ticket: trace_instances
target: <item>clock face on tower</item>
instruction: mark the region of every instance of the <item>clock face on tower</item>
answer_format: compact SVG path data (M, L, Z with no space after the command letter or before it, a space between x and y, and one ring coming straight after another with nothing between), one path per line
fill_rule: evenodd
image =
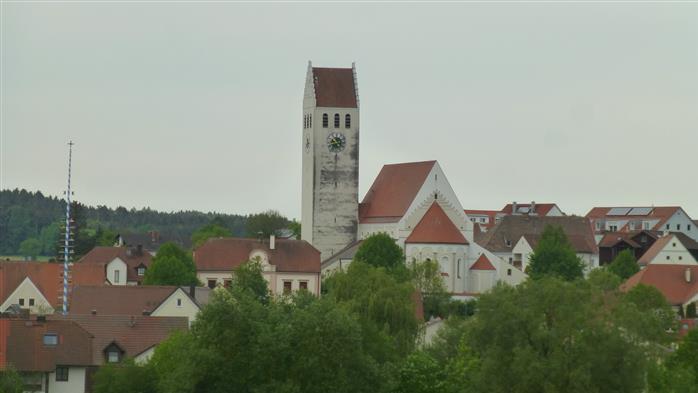
M345 136L340 133L335 132L330 134L327 139L328 149L329 147L330 152L336 153L340 152L345 148L346 144L346 140Z

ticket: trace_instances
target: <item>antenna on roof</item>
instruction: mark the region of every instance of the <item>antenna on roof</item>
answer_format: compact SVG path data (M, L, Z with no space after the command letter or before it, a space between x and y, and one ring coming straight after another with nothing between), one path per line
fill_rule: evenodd
M71 250L71 218L70 214L71 200L71 177L72 155L72 147L74 144L71 139L68 144L69 148L68 167L67 189L65 194L66 196L66 220L65 227L64 250L64 259L63 282L62 311L63 315L67 315L68 305L68 287L69 265Z

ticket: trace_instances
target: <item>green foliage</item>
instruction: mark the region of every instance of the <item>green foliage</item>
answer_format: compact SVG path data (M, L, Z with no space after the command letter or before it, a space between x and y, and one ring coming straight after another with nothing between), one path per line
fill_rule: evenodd
M441 275L439 266L436 261L427 260L413 263L409 270L415 288L422 294L424 310L424 316L427 320L432 316L438 316L445 317L450 311L449 304L450 300L450 296L447 292Z
M444 392L446 375L445 371L441 365L427 353L422 351L416 351L406 358L398 370L398 384L394 393L440 393Z
M668 363L672 365L682 365L691 369L693 375L695 376L696 386L698 386L698 328L694 328L689 331L679 344L679 346L673 357L669 359Z
M620 277L613 273L605 269L598 268L591 271L588 276L587 280L589 284L602 291L610 291L617 290L621 283Z
M354 256L354 261L361 261L375 267L382 267L391 270L397 269L404 266L405 259L402 250L388 234L384 233L378 233L370 236L364 240Z
M233 270L233 278L232 287L247 292L256 299L264 303L268 302L270 294L267 282L263 275L263 269L261 263L257 260L251 260L243 263Z
M698 393L698 329L692 329L679 343L679 347L663 364L659 364L649 370L648 377L648 393Z
M380 361L394 360L396 356L405 356L411 352L414 347L419 330L419 322L416 316L414 298L418 293L410 282L400 282L383 268L377 268L360 261L353 261L346 272L337 272L327 279L330 289L327 296L346 307L352 312L358 315L364 331L367 349L372 356Z
M288 227L291 231L295 239L301 239L301 223L293 219L292 221L288 223Z
M156 388L155 380L152 376L152 371L150 365L137 365L132 360L128 360L118 364L107 364L99 368L94 377L94 393L156 393Z
M279 231L287 227L289 223L288 219L280 214L278 211L270 210L264 212L250 215L247 219L246 226L246 235L251 238L256 238L260 236L267 238L273 234L278 234Z
M697 318L696 305L696 303L694 302L689 304L686 307L686 318L694 319Z
M583 278L583 272L584 266L581 260L577 257L575 252L562 228L559 226L548 225L544 230L537 246L530 258L528 274L533 279L539 279L546 276L556 276L568 281Z
M623 250L612 262L608 267L609 271L615 274L623 280L626 280L640 270L640 268L631 250Z
M144 285L174 285L178 286L195 285L199 284L196 275L196 268L191 256L186 252L176 245L172 243L165 243L160 248L157 254L152 260L151 264L146 270L143 282Z
M235 236L244 236L245 232L246 217L239 215L228 215L190 211L184 211L169 213L158 212L146 207L138 210L119 207L114 209L103 206L82 206L83 223L78 231L87 230L86 235L93 236L98 226L121 234L136 233L143 233L149 230L156 230L166 239L181 241L188 239L195 230L216 220L217 224L226 228ZM5 255L17 254L21 241L30 238L37 238L42 242L43 248L42 255L55 256L60 229L65 221L65 201L55 197L48 197L39 192L31 192L16 189L0 191L0 254ZM107 245L97 240L96 244ZM45 234L44 228L48 228Z
M40 254L43 248L41 243L38 239L30 238L25 240L20 243L19 252L22 256L31 258L33 261Z
M200 246L207 240L211 238L224 237L229 237L233 235L228 229L213 223L200 228L193 233L191 237L193 248L196 248Z
M22 378L17 372L14 368L10 367L0 371L0 392L7 393L24 393L24 383Z
M676 324L675 313L661 292L653 286L638 284L621 297L619 304L618 311L615 315L617 323L625 326L627 338L634 338L637 343L648 341L666 344L671 338L665 331L676 330Z
M329 298L320 299L303 295L281 301L270 299L269 304L262 304L245 292L234 290L215 292L211 302L201 312L190 333L179 334L158 347L152 360L159 391L180 393L189 392L310 392L374 392L381 386L380 369L374 360L363 351L361 326L356 318Z

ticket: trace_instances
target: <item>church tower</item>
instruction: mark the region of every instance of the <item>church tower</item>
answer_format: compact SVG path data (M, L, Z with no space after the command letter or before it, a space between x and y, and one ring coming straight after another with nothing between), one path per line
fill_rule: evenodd
M301 238L309 242L320 251L323 260L355 241L357 236L358 208L359 136L359 101L355 65L350 68L315 68L309 61L307 71L303 104L302 160L302 231Z

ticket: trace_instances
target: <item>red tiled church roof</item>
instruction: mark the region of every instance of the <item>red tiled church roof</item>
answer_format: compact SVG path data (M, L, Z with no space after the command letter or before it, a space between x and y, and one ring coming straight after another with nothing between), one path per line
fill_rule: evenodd
M321 107L357 108L357 104L353 71L351 68L319 68L313 67L313 73L314 87L316 99L316 106Z
M470 270L496 270L495 268L485 254L481 254L479 258L476 261L470 268Z
M418 162L384 165L359 207L359 219L360 223L381 222L397 222L402 218L424 183L427 176L437 161Z
M404 243L425 243L448 244L469 244L463 235L437 202L433 202L431 206L427 211L408 237Z

